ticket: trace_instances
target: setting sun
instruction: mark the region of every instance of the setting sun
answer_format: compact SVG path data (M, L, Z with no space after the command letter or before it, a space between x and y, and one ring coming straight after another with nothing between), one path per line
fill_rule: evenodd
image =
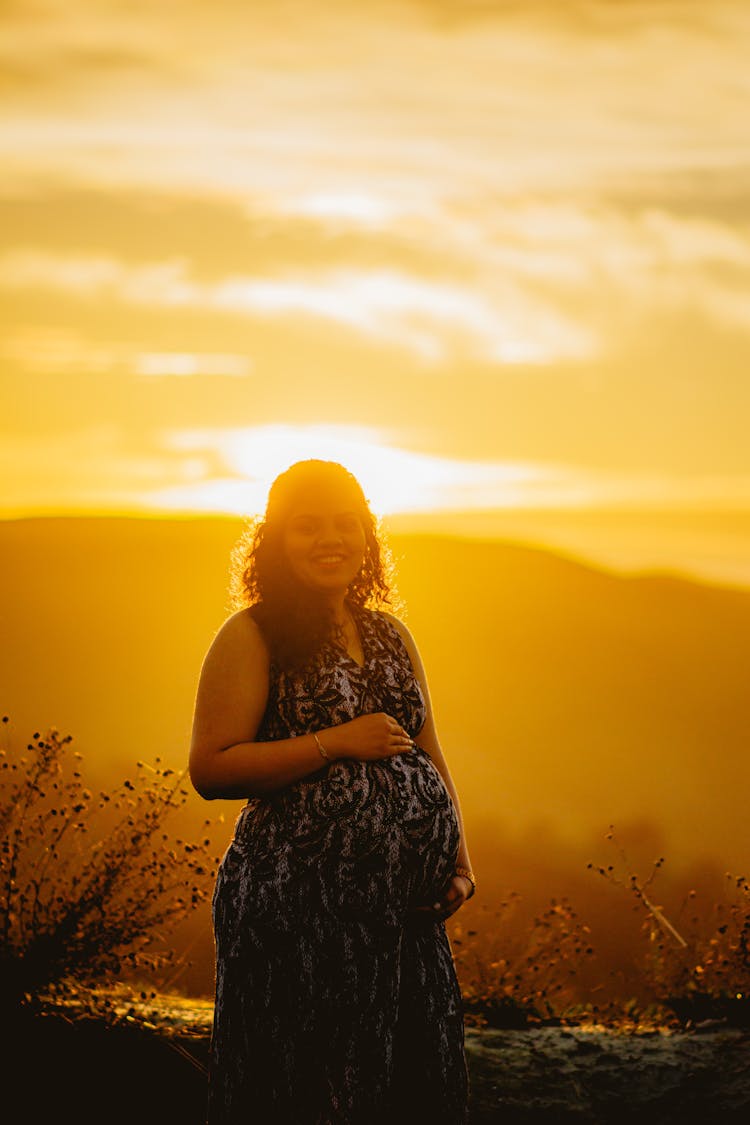
M197 474L208 460L221 463L228 475L153 493L149 499L154 508L221 512L229 514L257 513L262 511L271 481L294 461L313 458L340 462L357 476L378 515L426 512L435 510L515 506L519 501L522 486L540 476L536 469L521 465L463 462L402 449L388 444L389 433L363 427L306 426L300 427L278 425L244 429L181 431L167 436L166 447L191 458Z

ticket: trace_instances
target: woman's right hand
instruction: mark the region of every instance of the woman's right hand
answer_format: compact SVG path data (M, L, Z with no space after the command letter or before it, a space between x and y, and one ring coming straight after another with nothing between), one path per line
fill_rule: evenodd
M381 712L362 715L325 732L320 732L322 741L328 744L327 749L331 749L337 758L353 757L362 760L376 760L411 750L413 746L413 740L396 719L386 713Z

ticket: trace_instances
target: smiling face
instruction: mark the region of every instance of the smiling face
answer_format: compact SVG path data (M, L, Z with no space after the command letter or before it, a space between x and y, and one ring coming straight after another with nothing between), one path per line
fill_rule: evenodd
M342 596L362 568L366 547L365 531L358 511L357 500L345 483L328 482L300 493L291 506L284 524L283 547L293 575L307 588Z

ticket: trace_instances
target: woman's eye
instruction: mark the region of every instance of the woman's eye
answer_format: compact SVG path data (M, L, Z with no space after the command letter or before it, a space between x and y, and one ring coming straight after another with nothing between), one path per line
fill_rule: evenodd
M344 532L351 532L357 529L357 520L353 517L346 517L338 521L338 529Z
M292 530L299 534L306 535L310 535L314 534L316 529L312 521L297 521L292 526Z

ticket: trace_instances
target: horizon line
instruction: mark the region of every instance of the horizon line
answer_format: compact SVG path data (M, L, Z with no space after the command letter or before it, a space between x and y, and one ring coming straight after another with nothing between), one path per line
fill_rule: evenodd
M653 516L668 513L672 515L716 515L716 509L654 508L565 508L527 509L446 509L388 515L379 518L386 535L441 539L486 546L503 545L549 555L583 568L624 580L657 579L688 583L692 585L742 593L750 593L750 560L719 568L698 558L689 561L678 557L676 552L644 551L643 547L628 559L626 550L618 550L611 545L568 541L550 529L545 533L544 529L479 526L476 517L502 518L517 515L581 515L614 517L618 515ZM84 509L74 511L38 512L9 515L0 511L0 524L86 522L113 522L181 524L190 522L247 524L255 517L212 511L153 511L138 509L107 510ZM722 510L722 515L750 516L750 509L742 508L733 512ZM450 517L461 518L464 526L450 526Z

